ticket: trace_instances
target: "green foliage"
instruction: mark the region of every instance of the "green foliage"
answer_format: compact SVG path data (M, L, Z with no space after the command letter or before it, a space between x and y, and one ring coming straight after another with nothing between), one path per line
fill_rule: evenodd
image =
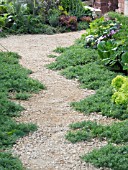
M48 11L46 16L46 14L44 14L46 11L45 7L39 6L44 3L40 3L40 5L34 4L33 4L34 2L37 3L36 1L27 1L23 3L22 3L18 1L12 1L10 2L4 4L4 5L7 9L6 14L5 14L0 17L0 21L2 22L1 27L2 25L2 32L14 34L29 33L33 34L36 33L54 34L54 33L58 32L59 28L58 30L52 27L49 26L51 25L46 24L46 19L48 15ZM60 19L57 17L55 18L52 13L50 23L52 25L58 24L56 22L55 24L55 20ZM41 11L43 12L42 14L38 14L39 12L43 8L45 9L43 10ZM55 16L56 15L58 14L54 12ZM38 12L38 8L40 9Z
M79 14L84 12L84 14L90 15L90 12L86 10L81 6L77 5L76 9L73 11L69 11L72 13L70 17L68 14L60 4L60 2L56 0L41 0L40 2L36 0L32 1L26 1L22 2L17 0L13 0L11 1L6 1L0 2L0 12L1 16L0 17L0 35L1 37L7 34L35 34L39 33L48 34L52 34L73 30L77 30L77 18L75 14L79 15ZM63 25L60 21L61 14L62 15L67 15L64 17L69 17L69 19L68 25ZM80 11L81 7L85 10L84 11ZM74 26L72 22L76 23L74 24ZM74 10L74 5L73 8Z
M19 159L13 156L9 153L8 152L4 152L0 151L0 170L25 170L25 169L22 164L19 160Z
M89 141L93 138L100 138L98 139L103 140L105 139L109 141L107 142L110 142L118 144L127 143L128 139L128 134L127 130L128 124L128 120L125 120L127 121L116 123L111 124L113 125L104 126L95 122L87 121L80 122L73 124L70 126L73 131L69 131L67 135L66 136L67 139L74 143L76 142L85 141Z
M128 31L128 17L120 14L118 13L113 12L109 12L108 15L110 18L111 20L112 18L112 20L116 18L116 19L121 25L119 32L117 32L114 36L113 35L114 39L119 40L123 40L125 43L127 41Z
M0 110L0 115L6 115L10 117L17 116L19 115L19 111L20 113L23 109L23 107L8 100L6 96L5 95L6 93L6 89L4 89L5 91L3 92L1 92L3 89L1 89L0 92L0 97L1 97L0 100L0 107L1 105Z
M49 25L44 24L46 25L43 26L43 30L42 33L50 35L55 34L57 31L57 29Z
M78 30L85 30L89 28L89 24L86 22L78 22Z
M38 89L43 89L45 88L39 81L35 80L32 79L27 77L31 72L32 71L23 68L18 64L18 60L19 56L17 54L9 52L10 53L2 53L1 51L0 56L0 62L1 72L0 76L2 87L7 88L7 91L10 92L16 92L14 91L20 92L24 91L25 92L37 92L40 90Z
M60 15L59 22L60 20L60 25L63 26L65 26L67 30L69 30L76 31L77 29L77 17L75 16L70 16L62 15L61 17Z
M5 26L6 22L6 17L0 16L0 26L1 28Z
M99 140L107 140L110 144L105 147L103 147L99 150L95 150L88 154L83 157L84 160L93 164L98 167L107 167L113 170L128 170L128 155L127 150L128 134L127 130L128 124L128 109L126 99L124 103L124 96L128 94L128 85L126 79L124 77L122 78L123 73L127 74L127 57L128 45L127 34L128 22L127 18L120 15L114 14L111 21L111 17L107 18L102 18L95 21L91 24L91 29L88 30L76 44L63 51L61 55L57 57L56 61L48 66L48 67L52 69L59 70L64 69L60 73L71 79L73 78L78 79L82 86L82 87L96 90L96 93L79 102L74 102L70 105L77 110L86 114L90 114L94 112L97 112L102 115L108 117L116 118L124 121L105 126L89 121L85 122L81 122L70 125L71 129L65 137L73 143L88 140L86 141L90 141L94 138L99 138ZM114 100L119 96L119 91L122 87L121 93L121 97L123 96L123 98L119 98L120 104L116 104L112 99L113 91L112 86L114 87L114 91L118 94ZM115 72L114 73L115 68L110 69L107 65L111 66L118 64L118 67L122 66L125 72L121 73L121 69ZM104 66L98 56L98 50L101 55L104 61L105 65ZM119 144L121 146L113 146L111 143ZM97 43L100 46L97 51ZM118 80L114 79L118 75ZM102 45L98 43L102 41ZM117 19L115 16L117 15Z
M63 53L64 52L69 48L67 47L58 47L53 51L57 53Z
M128 107L128 78L122 76L118 76L112 80L112 86L114 89L114 94L112 96L113 101L117 104L121 105L124 104Z
M83 65L91 61L95 61L97 59L97 55L98 57L96 50L94 53L94 50L82 48L79 46L71 46L71 48L67 48L63 54L62 52L62 55L58 57L57 58L55 63L52 63L48 65L48 68L52 69L57 70L63 69L69 66Z
M115 91L118 91L121 87L127 80L127 78L121 75L116 76L114 79L113 79L111 84Z
M97 48L98 46L98 51L99 55L102 60L102 61L106 67L107 66L112 67L112 69L123 71L124 70L128 70L128 52L126 51L125 50L122 45L122 42L118 42L118 43L113 40L108 40L110 41L102 41L98 44Z
M91 16L91 10L89 14L88 10L85 9L81 1L82 0L62 0L60 1L61 3L60 2L61 5L64 9L66 11L71 15L78 17L78 18L85 15L89 15L90 14Z
M51 54L47 56L50 58L56 58L58 56Z
M47 19L50 25L54 27L58 26L59 24L59 18L60 14L59 10L55 9L51 9L48 11L48 15Z
M24 34L27 33L36 34L34 33L39 33L52 34L56 32L56 29L55 28L50 26L51 25L44 24L43 20L41 16L25 15L24 15L20 17L15 17L15 22L13 22L9 28L10 29L5 30L9 33L17 34L24 33Z
M90 23L90 27L86 32L84 36L85 41L84 43L86 46L87 47L97 48L97 43L98 45L100 41L105 40L111 39L114 35L115 34L117 33L120 27L120 23L118 21L114 20L109 20L104 18L104 17L100 17L102 18L99 18Z
M83 160L87 162L89 162L96 166L97 167L102 167L106 168L104 167L111 168L113 170L127 170L128 168L128 148L127 144L126 146L115 146L111 144L109 145L105 145L107 146L100 148L102 149L96 149L91 152L88 154L82 157Z
M127 38L128 34L128 24L127 20L128 18L118 14L109 13L103 17L97 19L90 23L90 27L82 38L81 41L84 45L85 43L86 48L97 48L98 46L98 51L99 55L102 60L103 64L109 68L110 69L123 72L123 73L127 74L128 66L128 42Z
M0 7L0 14L3 14L7 12L7 7L3 4L1 4Z
M70 105L72 105L72 107L81 112L84 112L84 114L89 114L93 112L97 112L103 115L104 116L116 118L121 120L128 119L128 111L126 105L121 105L119 106L113 103L112 102L111 98L113 93L111 87L110 89L110 84L109 86L105 86L96 91L96 94L92 95L91 96L84 99L79 102L74 102Z
M11 147L14 143L15 145L16 140L20 137L22 137L27 134L31 131L35 131L37 129L36 125L32 124L23 124L25 123L16 124L16 122L7 116L0 115L1 120L0 121L1 124L0 129L0 148L2 149L6 149L7 147Z
M38 11L40 12L41 15L41 12L43 13L43 15L47 15L49 13L49 10L53 9L53 10L55 9L55 10L58 9L58 6L59 6L59 1L58 0L40 0L39 4L38 4L38 7L40 7L42 9ZM40 11L42 11L40 12Z
M116 41L110 40L106 42L105 41L101 41L98 45L98 52L102 60L103 59L107 62L105 64L106 66L108 62L109 63L110 62L112 66L114 64L111 62L113 61L114 63L115 59L116 58L111 58L114 60L111 61L109 58L110 58L114 55L114 51L115 52L117 48L117 44L114 42Z
M20 137L22 137L27 134L31 131L35 131L37 128L37 126L33 124L16 123L12 118L12 117L17 116L19 116L19 112L23 110L23 109L24 108L19 105L14 103L9 100L10 96L15 95L16 93L17 98L22 99L26 99L31 96L28 96L28 93L37 92L40 90L46 88L39 81L28 78L28 74L33 73L29 70L24 68L18 64L18 60L20 57L18 54L9 52L0 52L0 104L0 147L3 151L0 151L0 169L5 170L9 170L14 169L19 170L23 169L23 166L17 158L12 157L10 153L4 153L5 149L12 147L12 145L16 143L16 140Z
M25 100L27 100L31 95L27 93L17 93L16 95L16 99Z
M96 90L103 86L107 85L109 86L111 82L111 81L115 76L116 74L108 70L104 67L96 62L93 62L94 58L93 59L93 55L91 59L91 55L87 55L89 56L83 61L88 64L85 65L71 66L66 69L63 72L62 70L62 75L63 75L67 76L65 77L70 79L75 78L77 78L81 84L82 89L83 88L86 88ZM74 60L79 64L81 64L77 62L77 60ZM92 61L91 63L88 63L88 62ZM87 54L89 54L88 52ZM81 59L82 61L82 58Z

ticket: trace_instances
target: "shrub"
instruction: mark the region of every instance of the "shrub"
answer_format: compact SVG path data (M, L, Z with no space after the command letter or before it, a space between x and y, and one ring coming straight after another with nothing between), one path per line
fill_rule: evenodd
M49 13L48 21L51 26L55 27L59 25L59 15L60 15L58 11L59 10L54 10L53 12Z
M78 29L79 30L85 30L89 28L89 24L86 22L78 22L78 27L77 25Z
M80 19L80 21L87 22L91 22L92 20L93 19L89 16L82 16Z
M72 15L78 17L76 18L80 18L82 16L87 15L86 9L84 7L81 1L82 0L61 0L60 3L64 9L65 10L70 14L68 15Z
M60 15L59 21L60 19L60 23L62 26L66 26L67 29L71 29L73 31L77 30L77 18L74 16L70 16L62 15L61 17Z

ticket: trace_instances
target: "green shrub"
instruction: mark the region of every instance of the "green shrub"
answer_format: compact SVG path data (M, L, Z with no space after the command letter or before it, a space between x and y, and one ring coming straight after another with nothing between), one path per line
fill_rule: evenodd
M89 28L89 26L88 22L78 22L78 30L85 30Z
M126 44L128 33L128 17L120 14L118 13L113 12L109 12L108 15L110 18L111 19L117 18L116 19L121 25L119 32L117 32L114 36L113 35L114 39L119 40L121 40L125 42Z
M49 22L51 26L55 27L59 25L59 18L58 14L52 14L49 18Z
M64 9L66 11L70 14L69 15L75 16L79 18L82 16L86 15L89 13L87 12L86 11L86 10L83 5L81 1L82 0L61 0L60 3L61 5ZM91 12L90 13L91 15Z
M59 10L55 9L51 9L48 11L48 15L47 19L50 25L54 27L57 27L59 24L59 18L60 14Z

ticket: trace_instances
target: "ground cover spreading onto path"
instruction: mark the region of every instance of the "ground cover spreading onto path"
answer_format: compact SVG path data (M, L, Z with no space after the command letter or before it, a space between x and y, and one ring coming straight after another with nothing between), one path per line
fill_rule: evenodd
M93 113L93 114L85 116L81 113L78 112L71 109L70 104L72 102L78 101L94 93L94 91L84 89L80 89L77 81L73 80L68 80L63 77L56 71L48 70L45 65L55 61L55 58L47 58L57 46L69 46L73 44L74 40L80 37L83 32L76 32L72 33L68 33L55 35L31 35L15 36L11 36L5 39L1 39L1 44L5 47L10 51L15 52L22 56L20 63L25 67L33 71L32 78L36 78L46 86L47 90L43 91L38 94L33 95L28 101L17 101L27 109L22 112L22 116L16 120L19 122L30 122L38 124L38 130L32 134L21 139L17 143L13 148L15 154L19 156L23 163L28 169L35 170L77 170L97 170L94 167L85 163L80 160L80 156L96 148L106 145L106 141L101 142L98 139L90 142L84 142L72 144L65 139L65 136L69 128L68 125L74 122L92 120L97 120L100 122L111 122L111 119L106 120L106 117Z

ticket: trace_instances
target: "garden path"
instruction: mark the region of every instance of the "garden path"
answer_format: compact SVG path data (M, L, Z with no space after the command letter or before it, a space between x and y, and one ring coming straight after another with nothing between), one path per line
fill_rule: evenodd
M32 70L34 72L30 76L35 79L37 79L47 86L47 90L39 91L39 94L35 94L27 101L17 101L27 109L21 113L21 117L16 120L22 122L29 122L36 123L39 127L37 131L29 135L18 140L16 144L13 148L13 152L19 156L25 166L26 167L31 170L98 170L92 166L85 163L80 160L80 156L90 151L96 147L104 146L107 142L101 142L97 140L90 142L84 142L73 144L65 140L65 135L68 129L69 124L75 122L85 120L95 120L99 122L106 122L106 118L101 116L94 113L88 116L83 116L83 114L75 111L70 107L70 102L78 101L95 92L90 90L80 89L77 81L73 80L68 80L60 75L59 76L59 72L55 71L48 70L45 65L54 61L55 59L46 57L58 46L69 46L73 44L74 40L80 37L83 31L79 31L81 32L76 32L60 34L52 35L33 35L11 36L7 38L1 38L0 43L10 51L14 52L18 52L22 57L20 63L25 67ZM112 120L107 119L108 122Z

